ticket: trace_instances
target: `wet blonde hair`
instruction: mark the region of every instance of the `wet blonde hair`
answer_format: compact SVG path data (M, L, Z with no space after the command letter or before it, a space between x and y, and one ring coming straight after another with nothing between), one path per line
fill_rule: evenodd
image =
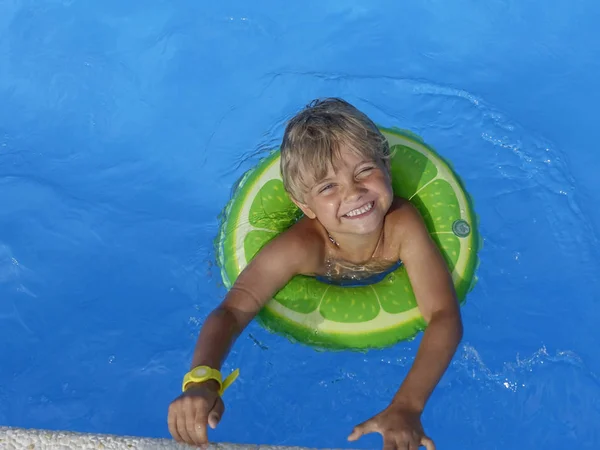
M285 189L297 201L303 201L303 193L306 193L314 182L323 179L327 174L329 169L340 156L341 148L345 147L361 157L382 163L389 169L390 150L388 142L375 125L366 115L345 101L337 98L316 99L290 120L286 127L281 148L281 171Z

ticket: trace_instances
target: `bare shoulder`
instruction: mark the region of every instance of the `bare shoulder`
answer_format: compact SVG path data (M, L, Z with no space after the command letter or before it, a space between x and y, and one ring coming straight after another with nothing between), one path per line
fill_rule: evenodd
M425 320L429 322L435 313L445 310L457 314L457 304L451 275L442 254L432 238L419 211L408 200L397 198L388 212L389 225L392 229L399 249L399 257L403 262L405 266L414 291L418 306Z
M414 233L424 233L428 234L428 232L421 215L415 206L409 201L403 198L396 197L391 206L386 218L386 226L390 226L390 231L395 235L401 238L405 238L409 236L414 236Z
M302 218L287 230L278 235L261 250L255 259L266 260L273 264L288 266L294 274L314 274L318 269L324 260L325 248L322 236L318 229L314 225L314 221L307 218Z
M324 246L317 229L302 219L287 230L276 236L261 249L239 275L223 303L224 307L228 307L232 310L255 314L294 276L300 274L310 275L316 272L323 260Z

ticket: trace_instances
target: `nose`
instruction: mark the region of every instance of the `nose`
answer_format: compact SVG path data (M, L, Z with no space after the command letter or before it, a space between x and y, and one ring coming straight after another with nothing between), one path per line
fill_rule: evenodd
M366 190L362 184L354 181L348 183L345 193L344 200L349 203L360 200L360 198L365 194Z

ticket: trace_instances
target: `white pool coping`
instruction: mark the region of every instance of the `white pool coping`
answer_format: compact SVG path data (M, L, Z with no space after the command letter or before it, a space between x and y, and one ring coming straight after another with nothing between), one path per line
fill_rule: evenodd
M169 439L157 439L137 437L90 434L61 431L54 431L5 427L0 427L0 450L68 450L72 449L89 450L118 450L122 449L131 450L187 450L197 448L177 443ZM212 450L285 450L298 449L301 447L286 447L262 445L244 445L221 443L211 443L208 448Z

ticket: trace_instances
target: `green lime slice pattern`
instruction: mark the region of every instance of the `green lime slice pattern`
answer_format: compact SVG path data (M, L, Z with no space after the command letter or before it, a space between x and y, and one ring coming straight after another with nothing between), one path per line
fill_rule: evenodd
M401 266L378 283L368 286L347 288L323 283L312 277L296 276L263 308L258 318L265 327L298 342L329 349L355 349L382 348L413 337L425 327L405 268ZM393 189L396 195L410 200L421 213L432 238L440 249L451 271L457 295L461 304L476 281L475 273L478 265L477 253L480 246L476 217L470 196L465 191L459 178L448 163L418 137L406 131L381 128L393 151L392 168ZM295 222L302 214L285 193L279 170L279 152L275 151L243 176L237 185L231 200L225 209L217 243L217 255L224 283L228 289L248 263L264 245Z

